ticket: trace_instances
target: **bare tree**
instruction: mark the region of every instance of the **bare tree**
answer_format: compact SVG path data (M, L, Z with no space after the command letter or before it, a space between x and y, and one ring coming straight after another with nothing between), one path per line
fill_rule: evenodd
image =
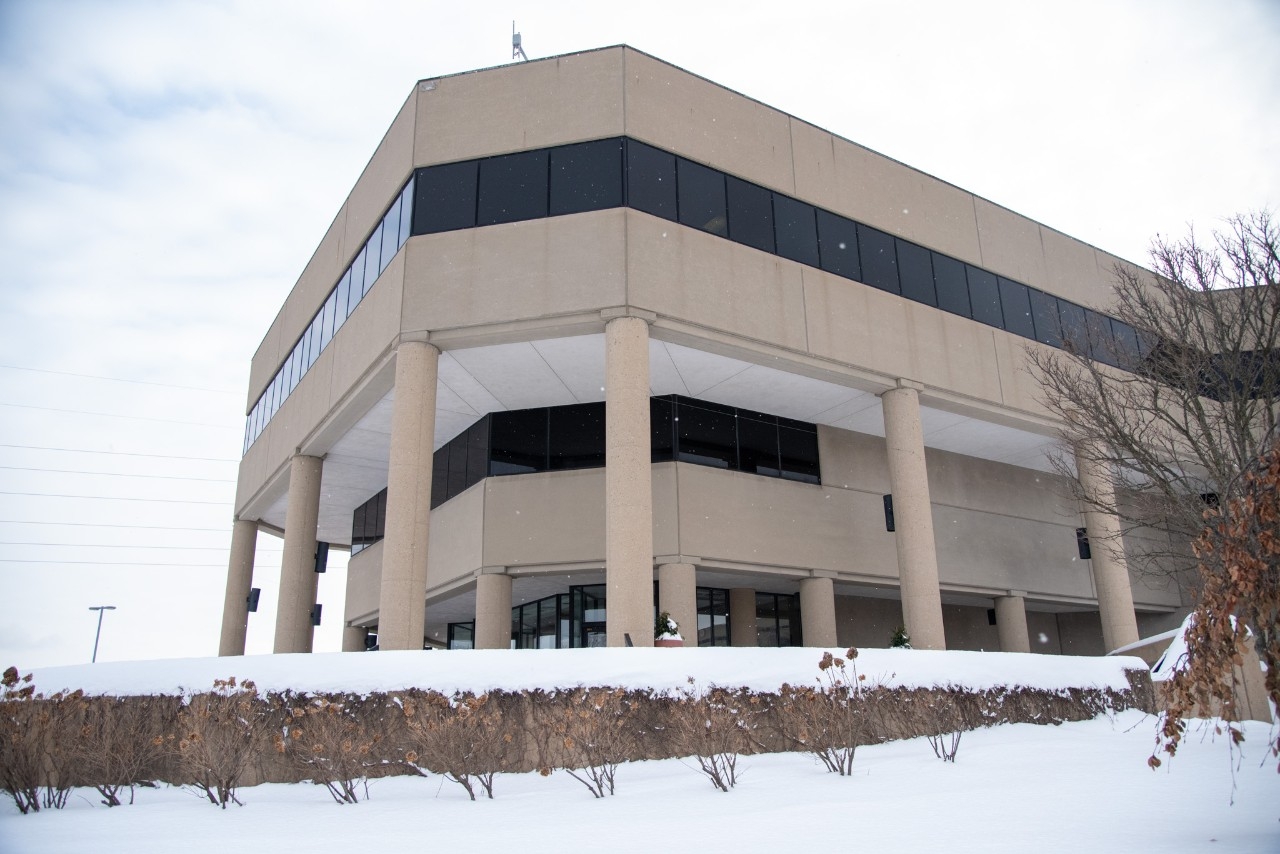
M1144 573L1184 576L1198 563L1188 545L1206 529L1205 512L1239 496L1243 473L1251 469L1276 438L1280 399L1280 230L1268 212L1235 216L1207 242L1193 232L1181 240L1155 239L1150 253L1154 274L1118 264L1112 315L1127 323L1118 327L1097 314L1084 329L1062 328L1063 350L1031 347L1027 352L1048 407L1064 423L1063 437L1076 453L1054 461L1084 507L1118 517L1130 565ZM1084 490L1074 476L1077 463L1112 477L1114 489ZM1119 543L1091 543L1091 547L1119 549Z

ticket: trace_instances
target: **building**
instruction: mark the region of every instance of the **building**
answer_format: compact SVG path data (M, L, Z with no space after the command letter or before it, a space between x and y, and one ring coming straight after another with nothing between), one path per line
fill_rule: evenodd
M1111 266L1125 262L951 185L626 46L619 46L418 82L267 332L252 362L244 456L240 467L221 654L242 654L257 531L285 539L275 651L311 650L318 548L352 548L344 613L346 649L363 649L374 631L381 648L648 645L657 606L704 644L885 645L902 624L918 647L1100 654L1171 626L1185 609L1182 593L1130 578L1123 558L1087 544L1116 530L1116 520L1078 508L1044 459L1057 435L1026 366L1025 347L1076 346L1119 365L1143 352L1133 328L1106 314Z

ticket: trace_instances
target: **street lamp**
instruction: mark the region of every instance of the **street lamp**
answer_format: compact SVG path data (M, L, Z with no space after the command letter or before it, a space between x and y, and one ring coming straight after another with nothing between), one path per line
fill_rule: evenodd
M94 611L98 611L98 623L91 663L96 663L96 657L98 649L102 623L103 613L106 610L115 610L117 606L107 605L90 606L89 610Z

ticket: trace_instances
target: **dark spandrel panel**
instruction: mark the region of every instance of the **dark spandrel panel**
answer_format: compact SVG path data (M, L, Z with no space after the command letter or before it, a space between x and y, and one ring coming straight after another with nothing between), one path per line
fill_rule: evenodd
M490 443L490 475L514 474L547 470L547 409L537 409L508 412L496 412L491 414Z
M380 272L379 260L381 251L381 242L382 224L380 223L367 242L365 252L366 259L365 270L365 276L363 288L364 293L368 292L375 282Z
M448 500L448 471L450 451L449 445L445 444L433 454L433 463L431 493L431 508L434 509Z
M549 214L553 216L618 207L623 204L622 169L622 144L620 138L557 147L550 151L550 191Z
M857 228L854 222L818 208L816 212L818 229L820 253L820 265L822 269L837 275L854 280L861 281L861 267L859 262Z
M1090 309L1084 309L1086 329L1090 351L1094 359L1113 366L1120 366L1116 342L1113 336L1109 317Z
M469 485L467 478L469 451L466 430L449 442L450 450L450 458L448 482L448 493L450 498L457 496L467 489Z
M779 416L776 422L781 426L814 434L816 435L817 429L815 424Z
M466 483L468 488L484 479L488 473L488 462L489 458L488 445L489 416L485 416L475 423L465 431L467 450L467 472Z
M1002 277L998 277L1005 327L1008 331L1029 339L1035 339L1035 329L1030 298L1030 291L1026 286Z
M651 462L655 463L671 461L675 458L675 444L673 430L673 402L668 398L656 398L650 398Z
M728 236L727 223L727 212L724 175L719 172L677 157L679 223L723 236Z
M767 423L775 426L779 420L778 416L741 408L733 408L734 413L741 419L750 419Z
M1062 323L1062 346L1072 352L1086 356L1091 355L1084 308L1064 300L1059 300L1059 310Z
M633 140L627 140L627 206L674 222L677 218L676 160L674 155Z
M400 225L400 207L397 200L388 211L383 220L381 231L381 249L379 267L379 274L387 267L399 248L398 240Z
M893 237L881 231L859 224L857 229L862 278L863 282L876 288L897 294L901 293L898 278L897 261Z
M737 420L738 435L737 433L739 468L745 472L774 477L779 476L778 429L776 423L770 423L740 416Z
M538 150L494 157L480 161L477 212L477 225L481 226L534 219L546 217L548 212L548 150Z
M774 193L773 198L773 213L777 254L795 261L815 267L819 267L819 252L815 210L811 205Z
M772 254L775 250L772 203L772 194L769 190L731 176L726 176L727 203L729 216L729 238L735 241Z
M677 409L691 407L715 412L719 412L736 415L738 411L735 407L710 401L698 399L677 396L676 400L678 405Z
M929 250L897 237L895 240L898 258L899 277L902 295L914 301L933 306L937 306L937 298L935 290L931 259Z
M1000 293L997 278L994 274L966 264L965 268L969 291L973 319L977 320L997 328L1004 328L1004 324Z
M1111 317L1111 323L1116 350L1116 362L1118 367L1133 370L1137 365L1140 359L1139 340L1136 330L1128 324Z
M1034 289L1029 289L1032 313L1035 330L1035 339L1049 346L1060 347L1062 343L1062 326L1058 310L1058 302L1057 298Z
M820 472L817 433L813 428L803 430L779 426L779 443L781 455L781 476L786 479L816 484L820 482Z
M682 403L677 409L676 433L678 438L677 459L698 464L729 469L737 468L736 439L736 419L732 412L721 412L686 405Z
M957 260L933 251L932 261L934 280L937 296L937 304L940 309L964 317L972 317L972 312L964 264Z
M605 466L605 405L601 402L554 407L550 409L550 469L555 470L576 469Z
M412 233L416 235L437 233L475 227L478 174L478 161L468 161L417 169L414 181L414 208Z

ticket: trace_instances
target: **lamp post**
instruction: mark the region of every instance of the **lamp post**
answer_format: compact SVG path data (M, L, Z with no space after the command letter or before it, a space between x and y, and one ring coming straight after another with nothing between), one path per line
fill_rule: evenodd
M96 663L96 658L99 642L104 610L115 610L117 606L107 605L100 606L90 606L89 610L98 612L98 621L92 658L90 663Z

